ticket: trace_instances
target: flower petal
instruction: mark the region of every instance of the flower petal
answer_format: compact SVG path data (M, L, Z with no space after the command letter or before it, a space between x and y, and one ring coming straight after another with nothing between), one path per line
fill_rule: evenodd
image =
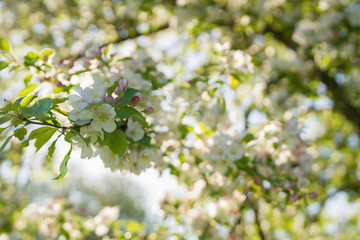
M108 132L109 133L113 132L116 128L116 123L112 120L108 119L104 121L103 127L104 131Z
M100 120L94 120L91 122L91 126L92 126L94 130L99 131L101 130L103 126L103 122Z

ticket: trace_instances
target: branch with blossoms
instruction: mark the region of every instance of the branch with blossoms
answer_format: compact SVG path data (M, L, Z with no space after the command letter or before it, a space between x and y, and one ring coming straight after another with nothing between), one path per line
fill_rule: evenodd
M152 147L149 126L144 115L154 112L153 107L145 107L140 110L139 105L142 99L142 94L139 90L129 87L129 82L121 76L120 72L112 71L111 67L120 60L107 54L108 49L96 52L96 55L92 49L85 60L94 66L86 65L84 69L74 70L74 62L67 64L62 61L57 64L53 64L54 51L50 49L46 49L39 53L29 52L20 60L16 60L6 39L0 38L0 44L1 54L8 60L1 62L1 70L7 68L11 71L22 69L28 72L35 72L35 77L32 73L25 76L24 83L25 87L21 91L15 101L5 101L5 105L0 108L0 125L7 125L0 129L0 134L4 132L9 135L0 148L0 155L14 136L21 142L21 147L29 146L29 141L35 140L36 151L40 150L48 142L55 138L48 149L48 156L52 158L58 139L62 136L71 146L60 166L60 173L55 179L62 179L67 173L67 166L73 147L79 146L82 151L81 158L89 158L95 156L94 149L104 148L116 156L118 161L128 162L129 155L135 152L149 152ZM81 87L73 83L72 78L79 78L86 77L90 79L87 86ZM48 97L43 97L38 94L50 85L52 92ZM29 125L42 126L30 130ZM129 170L136 169L131 164L127 164Z

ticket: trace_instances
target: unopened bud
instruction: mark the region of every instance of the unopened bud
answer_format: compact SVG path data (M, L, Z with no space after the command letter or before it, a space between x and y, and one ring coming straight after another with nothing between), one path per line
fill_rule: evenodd
M44 77L44 79L42 80L46 81L50 81L51 77Z
M43 61L47 62L49 58L49 56L48 55L44 55L43 57Z
M114 99L112 96L108 96L106 97L105 98L105 102L108 103L112 103Z
M127 90L128 86L128 81L125 79L120 79L118 83L119 90L122 90L120 91L125 92Z
M136 106L141 100L142 99L142 95L141 93L137 93L130 101L130 103L132 106Z
M150 114L154 112L154 108L152 107L147 107L143 110L146 114Z
M62 87L64 85L60 82L57 82L56 86L57 84L57 87Z
M114 99L114 103L117 104L119 103L121 99L119 98L121 97L117 97Z

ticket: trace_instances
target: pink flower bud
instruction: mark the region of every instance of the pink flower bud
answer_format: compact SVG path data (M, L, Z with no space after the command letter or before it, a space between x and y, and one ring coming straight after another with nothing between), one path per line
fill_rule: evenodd
M194 86L195 82L193 80L189 80L188 83L192 86Z
M47 62L49 58L49 56L48 55L44 55L43 57L43 61Z
M143 110L146 114L150 114L154 112L154 108L152 107L147 107Z
M112 96L109 96L105 97L105 102L108 103L109 103L113 102L114 98Z
M101 48L95 48L91 50L90 53L91 53L93 57L100 57L102 54L101 50L99 49Z
M142 95L141 93L137 93L130 101L130 103L132 106L136 106L141 100L142 99Z
M120 79L118 83L119 90L122 90L120 91L125 92L127 90L128 86L128 81L125 79Z
M318 194L315 192L310 192L309 194L309 198L312 199L317 199L318 198Z
M119 103L121 99L119 98L121 97L117 97L114 99L114 103L117 104Z
M51 77L44 77L44 79L42 80L46 81L50 81Z
M62 87L64 85L60 82L57 82L56 86L58 87Z
M298 195L294 194L292 194L289 198L290 201L294 202L298 200Z

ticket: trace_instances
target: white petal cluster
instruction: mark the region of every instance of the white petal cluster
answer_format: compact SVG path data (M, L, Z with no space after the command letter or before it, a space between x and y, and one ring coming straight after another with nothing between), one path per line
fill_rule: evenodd
M70 104L73 109L69 113L69 118L73 121L80 125L86 124L91 122L92 117L92 113L91 106L96 104L100 102L104 98L106 91L106 89L103 84L99 82L94 82L93 88L87 87L84 90L80 87L75 87L74 89L76 93L69 95Z
M114 109L111 105L107 104L102 104L102 105L94 109L92 116L93 119L91 123L91 126L94 130L99 131L102 129L107 132L109 133L113 132L116 128L116 124L114 120L116 113Z
M141 124L136 121L132 120L134 119L129 119L128 124L127 122L127 127L128 127L126 131L126 135L131 138L135 141L138 141L143 138L145 133Z

